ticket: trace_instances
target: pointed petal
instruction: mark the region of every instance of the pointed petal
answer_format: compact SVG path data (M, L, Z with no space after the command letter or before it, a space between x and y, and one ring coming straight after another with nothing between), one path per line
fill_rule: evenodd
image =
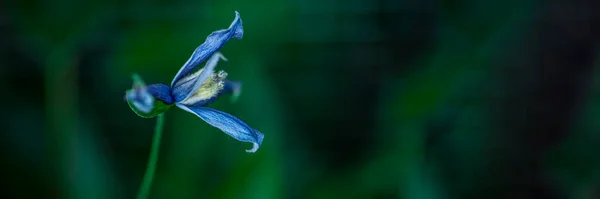
M150 94L157 99L160 100L166 104L170 104L174 103L174 100L172 96L171 95L171 89L167 85L161 84L153 84L147 86L147 89Z
M172 87L177 84L179 80L186 76L195 68L201 63L211 56L216 52L228 41L232 38L241 39L243 35L242 21L238 12L236 10L234 20L228 29L219 30L212 33L206 38L205 42L198 47L196 49L186 63L182 67L178 72L174 78L171 84Z
M237 140L244 142L249 142L253 143L253 148L245 151L251 153L256 152L260 146L263 140L264 135L258 131L252 128L245 123L239 119L227 113L213 109L205 107L198 107L186 106L181 104L177 104L178 107L184 110L194 114L213 126L220 129L220 130Z
M211 57L206 63L205 67L200 71L196 73L189 76L191 78L185 78L180 81L181 83L178 82L173 88L173 92L174 96L176 102L180 102L184 101L190 97L192 93L196 91L209 76L214 73L214 70L217 64L220 59L227 61L227 59L219 52L217 52L211 56Z

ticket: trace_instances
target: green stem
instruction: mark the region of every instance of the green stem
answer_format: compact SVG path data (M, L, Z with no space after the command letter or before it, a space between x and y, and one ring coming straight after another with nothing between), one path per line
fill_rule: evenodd
M149 158L143 180L138 192L137 199L145 199L148 197L151 186L156 168L156 164L158 160L159 151L162 132L164 120L164 113L158 115L157 121L154 134L150 153Z

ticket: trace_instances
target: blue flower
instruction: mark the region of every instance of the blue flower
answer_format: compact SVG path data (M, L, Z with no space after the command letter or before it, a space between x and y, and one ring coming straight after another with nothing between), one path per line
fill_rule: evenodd
M241 83L226 79L227 73L223 71L215 71L218 61L222 60L228 61L218 50L227 42L232 39L241 39L243 35L242 21L237 11L235 11L235 18L229 28L211 33L206 39L204 43L197 47L191 56L187 61L180 69L173 79L170 86L159 84L155 84L146 86L134 76L134 88L126 92L126 97L127 101L134 112L143 117L153 117L165 111L174 105L197 116L209 124L217 128L237 140L244 142L249 142L253 144L253 148L245 151L250 152L256 152L262 143L264 135L258 131L252 128L239 119L227 113L221 111L206 107L218 97L225 93L232 93L235 99L239 94L241 89ZM205 66L195 72L199 65L206 61Z

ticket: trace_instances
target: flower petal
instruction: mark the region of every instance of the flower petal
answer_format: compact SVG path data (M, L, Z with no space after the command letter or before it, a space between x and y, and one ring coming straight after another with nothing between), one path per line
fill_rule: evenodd
M211 57L206 63L205 67L199 71L185 78L180 80L180 82L176 83L173 89L173 95L176 102L181 102L187 100L202 84L202 83L214 73L214 69L220 59L227 61L227 59L219 52L215 52Z
M160 100L166 104L170 104L174 103L174 100L172 96L171 95L171 89L167 85L161 84L153 84L147 86L147 89L150 94L157 99Z
M172 87L176 85L178 81L189 74L195 68L201 63L211 56L216 52L228 41L232 38L241 39L243 35L242 21L238 12L236 10L234 20L228 29L219 30L212 33L207 37L204 43L197 47L191 56L178 72L174 78L171 84Z
M181 104L177 104L178 107L184 110L194 114L213 126L220 129L220 130L237 140L244 142L249 142L253 143L253 148L245 151L252 153L256 152L260 146L263 140L264 135L258 131L252 128L245 123L239 119L227 113L217 110L205 107L200 107L186 106Z

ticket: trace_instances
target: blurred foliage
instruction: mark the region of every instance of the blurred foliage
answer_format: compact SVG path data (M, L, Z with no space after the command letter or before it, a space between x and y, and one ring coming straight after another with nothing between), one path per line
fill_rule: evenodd
M141 181L149 152L155 120L137 117L122 98L131 85L131 74L138 73L149 83L168 83L197 46L213 31L227 27L233 18L235 9L241 13L245 31L243 39L229 42L221 51L229 60L217 66L228 72L229 78L243 82L242 94L235 104L221 98L210 106L235 115L263 133L266 138L256 154L244 153L250 146L230 138L193 115L181 110L167 111L162 146L150 198L564 198L600 198L600 62L598 47L600 36L600 1L572 1L378 0L221 1L135 1L15 0L0 3L0 87L3 92L2 136L3 198L133 198Z

